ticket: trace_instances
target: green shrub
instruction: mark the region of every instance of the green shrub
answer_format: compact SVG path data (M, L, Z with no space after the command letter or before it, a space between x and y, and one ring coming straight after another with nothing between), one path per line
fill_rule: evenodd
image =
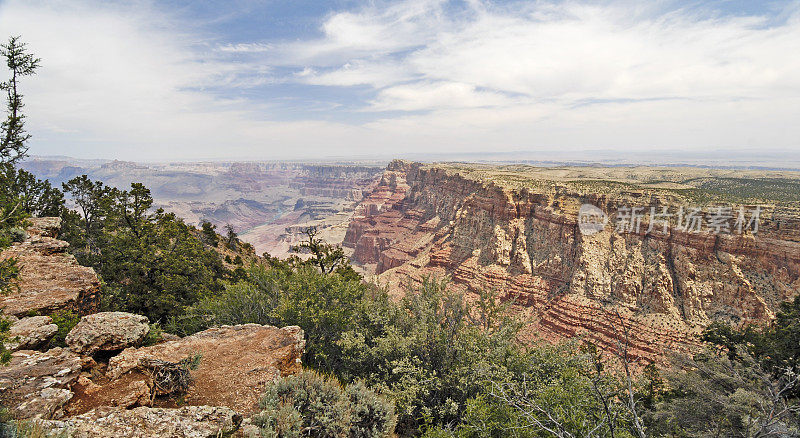
M314 372L307 371L300 374L279 379L268 387L260 403L261 412L254 417L254 423L260 428L262 437L328 437L373 438L389 436L394 428L394 412L392 404L369 390L362 384L354 384L344 388L336 380L326 378Z
M19 267L15 258L9 258L4 260L0 261L0 295L4 295L13 291L17 286L16 280L19 276Z
M469 400L482 392L486 386L485 380L508 372L506 368L518 345L515 339L520 324L505 317L504 306L495 306L495 299L484 293L474 309L465 302L462 295L447 291L444 282L428 280L409 291L409 297L399 304L391 302L386 292L352 277L335 273L325 274L312 265L289 266L273 260L273 268L253 267L248 271L248 280L227 287L223 293L204 297L189 313L188 317L175 322L169 332L190 333L211 325L255 323L279 326L298 325L305 331L308 344L303 363L319 371L334 374L344 382L363 380L366 386L376 389L396 401L400 434L410 434L428 424L444 425L459 421Z
M142 342L142 346L150 346L154 345L158 343L162 340L163 335L163 331L159 323L149 324L150 328L148 333Z
M16 242L16 243L25 241L27 237L27 232L23 228L19 227L11 227L5 231L8 237L11 242Z
M396 419L394 409L394 405L366 387L363 382L359 381L346 387L345 394L349 404L350 418L350 428L349 438L366 438L388 436L394 429Z
M3 317L1 310L0 313L0 366L7 364L11 359L11 353L5 346L5 342L9 340L8 334L11 324L9 320Z
M709 349L693 357L677 356L673 359L673 367L665 373L668 389L647 414L652 436L703 437L730 436L764 437L768 436L793 437L800 436L800 402L789 393L799 383L797 375L789 369L785 375L775 378L742 348L733 359L717 349Z
M70 434L67 430L57 431L49 430L36 420L30 420L22 421L10 420L4 421L0 420L0 437L7 438L69 438Z
M57 347L66 347L65 339L69 332L77 325L81 318L79 315L71 311L65 311L56 312L50 315L53 323L57 325L58 330L50 342L50 348Z
M214 325L254 323L278 326L298 325L305 331L307 342L303 363L326 373L341 369L342 349L337 342L343 333L356 327L366 328L363 322L369 317L367 296L372 293L372 287L358 280L345 278L336 274L328 275L322 274L312 266L302 266L296 269L269 269L256 265L246 271L246 280L227 286L221 294L206 294L198 304L190 308L185 316L173 319L168 328L169 332L186 335ZM388 303L388 297L378 298Z
M207 221L201 221L201 233L203 242L208 245L218 247L219 237L216 232L216 226L211 223Z
M201 296L221 291L224 280L230 278L231 272L225 268L219 254L202 242L203 234L174 215L161 209L152 210L153 201L150 191L141 183L133 183L129 190L120 190L89 179L85 174L63 184L64 190L70 194L82 213L71 212L65 215L63 230L64 237L70 244L71 250L81 264L94 268L103 281L104 309L124 311L147 316L150 321L163 322L183 314L185 307L196 303Z

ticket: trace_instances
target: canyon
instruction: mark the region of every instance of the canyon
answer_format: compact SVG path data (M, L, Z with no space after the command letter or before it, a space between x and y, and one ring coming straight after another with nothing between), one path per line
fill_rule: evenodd
M196 224L206 219L221 228L231 224L243 240L254 245L257 252L285 258L301 238L306 227L317 226L325 242L342 245L359 271L399 296L427 276L451 279L452 287L465 291L468 299L476 299L474 292L484 289L495 291L527 321L526 340L554 340L582 337L607 350L619 349L624 338L632 355L650 361L663 361L665 351L687 351L699 345L697 334L716 319L737 324L770 322L779 303L800 293L800 173L786 170L687 167L552 165L451 163L426 164L395 160L385 168L374 162L322 163L257 162L143 164L35 158L24 163L27 169L56 183L82 173L120 188L139 180L151 189L157 205ZM736 212L761 208L757 232L696 232L676 224L677 209L699 207L706 209L701 224L709 225L710 209L720 205L730 207L730 225L735 228ZM666 208L673 214L667 227L642 219L635 229L619 233L618 212L633 206L644 212ZM608 220L601 232L590 234L580 232L579 212L582 205L595 206Z
M215 225L221 234L225 233L224 227L230 225L242 240L253 245L258 255L266 252L275 257L286 257L301 239L305 228L315 225L327 242L340 243L344 236L347 225L356 205L377 181L385 164L373 162L224 162L138 163L120 161L82 160L65 157L32 157L22 163L22 167L42 179L48 179L56 188L73 177L85 174L108 185L123 189L128 188L132 182L140 182L150 189L154 200L154 206L176 214L190 224L198 225L203 220Z
M699 345L698 334L714 320L738 324L770 322L779 303L800 293L800 175L794 172L635 167L615 168L537 168L519 165L429 164L394 161L389 165L377 185L359 205L342 244L353 251L352 260L398 297L427 276L452 279L452 285L473 297L480 288L494 291L527 321L525 336L528 341L582 338L610 351L625 348L632 356L645 361L663 361L664 353L691 350ZM629 207L678 209L682 206L731 206L733 211L760 211L758 230L718 233L681 226L674 221L652 227L645 220L626 232L619 232L618 212ZM599 233L581 233L578 213L583 204L593 205L605 214L609 222Z

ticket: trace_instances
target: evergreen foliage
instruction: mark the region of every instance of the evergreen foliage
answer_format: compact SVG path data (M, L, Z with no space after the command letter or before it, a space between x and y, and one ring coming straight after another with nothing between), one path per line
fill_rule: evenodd
M11 322L3 316L2 312L0 312L0 366L7 364L11 358L11 353L7 349L4 343L10 340L8 332L10 328Z
M6 111L7 116L0 126L0 164L14 164L25 156L28 148L26 143L30 136L24 129L25 120L26 116L22 112L24 105L22 101L23 96L19 92L18 88L19 82L22 77L33 75L39 67L40 59L27 52L26 44L21 41L19 36L11 36L6 44L0 44L0 53L5 59L7 68L11 73L11 77L6 81L0 83L0 90L6 91L7 97Z
M216 226L211 223L207 221L201 221L201 231L203 240L205 244L216 247L219 243L219 237L216 232Z
M84 175L64 183L64 190L71 195L80 210L67 215L64 234L81 264L93 267L104 281L105 307L145 315L152 321L164 321L182 313L184 307L197 301L201 296L221 291L223 282L230 274L224 267L218 253L206 247L193 227L187 225L173 214L159 209L152 211L152 199L149 189L138 183L133 183L129 190L118 190L90 180Z
M56 195L47 183L36 180L30 173L15 169L14 164L25 156L27 151L26 141L31 137L24 129L24 120L22 96L18 91L19 80L23 77L33 75L38 67L40 60L27 52L26 44L20 41L19 36L10 37L6 44L0 44L0 54L4 59L11 76L8 80L0 82L0 90L6 91L6 118L0 125L0 249L7 247L15 238L9 234L11 229L23 223L24 219L40 210L53 208L52 203ZM19 269L14 259L10 258L0 262L0 294L6 294L13 288L19 273Z
M261 412L254 417L254 423L261 428L261 436L279 438L303 436L308 437L353 438L378 438L391 436L394 428L395 417L392 403L368 389L360 381L343 387L334 379L328 379L314 372L307 371L300 374L278 379L269 385L260 403Z

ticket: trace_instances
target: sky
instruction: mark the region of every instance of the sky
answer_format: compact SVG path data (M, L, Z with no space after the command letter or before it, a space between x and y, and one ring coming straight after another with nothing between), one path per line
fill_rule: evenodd
M143 161L184 160L347 158L389 157L419 154L606 150L644 154L650 151L800 151L800 1L730 0L698 1L488 1L212 0L186 1L0 0L0 38L19 34L41 61L39 73L22 84L32 154Z

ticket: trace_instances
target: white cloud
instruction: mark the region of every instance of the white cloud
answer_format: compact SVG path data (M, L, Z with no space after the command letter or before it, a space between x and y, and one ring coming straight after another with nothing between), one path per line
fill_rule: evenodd
M667 148L742 147L757 144L766 147L800 147L800 124L791 121L800 113L800 57L791 55L800 49L800 9L796 3L783 10L784 23L772 23L768 17L703 14L681 9L664 12L655 4L606 3L589 5L577 2L520 4L505 10L477 0L459 14L446 13L441 2L410 2L392 6L390 14L372 6L359 12L333 15L323 26L325 38L290 46L300 53L338 54L339 68L304 77L304 82L325 85L370 84L378 94L366 111L428 111L423 114L387 118L368 125L372 129L442 148L481 150L489 148L562 147L617 147L646 149L654 145ZM336 65L336 59L301 56L284 60L312 67ZM361 54L355 41L373 41L375 46Z
M514 150L542 148L676 148L680 149L761 147L790 148L800 146L800 56L800 3L796 2L782 12L781 22L763 17L702 14L686 10L660 11L665 2L548 3L528 2L501 7L479 0L472 0L456 8L446 0L414 0L388 3L372 2L361 9L330 14L320 22L320 37L305 40L220 43L222 36L203 34L190 23L167 14L154 3L111 6L94 2L49 2L14 0L0 3L0 29L9 34L19 34L44 61L39 75L24 82L34 153L138 159L273 158L403 152ZM314 103L313 86L304 92L292 115L282 101L249 97L245 92L260 86L291 83L334 88L356 86L373 90L352 99L364 103L357 115L347 115L336 102ZM319 120L320 108L326 108L342 122ZM296 118L303 113L308 121L277 121ZM351 116L359 122L344 123Z
M800 27L796 11L785 24L770 28L763 17L705 18L683 11L661 14L631 14L626 6L590 6L568 2L562 5L539 3L509 11L493 10L478 3L466 17L451 17L443 12L440 2L427 3L427 9L416 2L406 5L411 12L403 14L394 7L392 15L371 7L358 14L348 13L331 16L324 26L327 38L291 46L302 53L340 53L340 69L320 76L320 83L329 84L331 77L351 75L353 65L358 65L359 71L377 72L388 63L401 66L393 71L405 74L392 80L404 88L410 80L452 82L502 92L516 93L535 99L561 99L569 103L589 99L720 98L729 99L785 96L787 90L800 95L800 58L788 55L800 48ZM381 76L360 75L361 80L369 80L378 89L392 82ZM354 41L373 41L366 56L359 56ZM407 17L398 25L397 15ZM304 61L303 57L289 62Z
M237 44L227 44L219 46L217 49L223 52L236 53L255 53L268 52L274 48L271 44L265 43L239 43Z
M348 136L356 128L322 121L274 122L275 104L239 98L235 92L221 96L210 91L211 87L253 87L275 79L268 76L269 68L257 63L227 62L216 57L205 36L188 32L183 23L144 3L122 6L72 2L13 1L0 4L0 29L10 35L21 35L31 51L43 59L36 77L26 78L23 84L29 131L33 133L30 153L141 160L227 158L289 158L299 155L325 154L330 143L307 137L310 131L335 138Z
M512 105L513 100L497 92L479 91L472 85L454 82L437 82L433 83L417 83L387 87L379 93L377 98L369 109L381 111L397 110L412 111L435 109L497 107Z

